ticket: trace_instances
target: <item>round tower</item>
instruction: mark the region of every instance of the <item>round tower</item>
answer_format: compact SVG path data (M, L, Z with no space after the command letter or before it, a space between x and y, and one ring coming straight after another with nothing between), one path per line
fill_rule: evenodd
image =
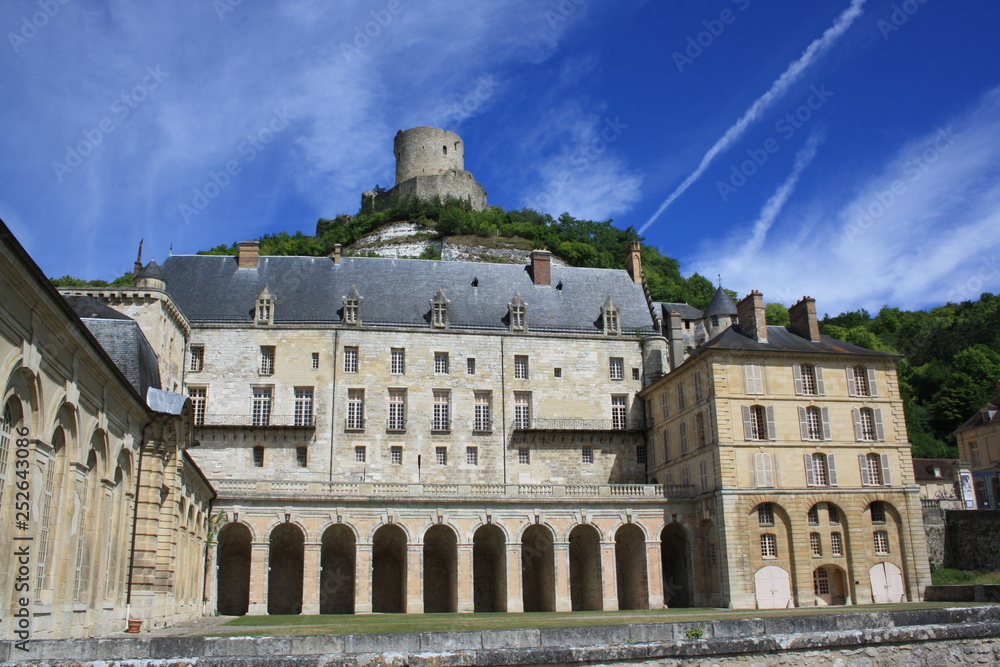
M396 185L414 177L422 175L440 175L449 170L464 171L464 142L456 133L427 126L423 126L398 132L394 140L394 152L396 159Z

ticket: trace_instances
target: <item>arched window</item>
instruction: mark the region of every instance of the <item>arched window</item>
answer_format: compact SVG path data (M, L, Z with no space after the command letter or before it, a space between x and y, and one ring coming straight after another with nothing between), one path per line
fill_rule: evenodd
M830 594L829 575L825 568L820 567L815 570L813 574L815 594L818 596Z
M13 433L14 423L13 410L10 400L3 408L2 420L0 422L0 509L2 509L9 461L11 452L11 444L13 440Z

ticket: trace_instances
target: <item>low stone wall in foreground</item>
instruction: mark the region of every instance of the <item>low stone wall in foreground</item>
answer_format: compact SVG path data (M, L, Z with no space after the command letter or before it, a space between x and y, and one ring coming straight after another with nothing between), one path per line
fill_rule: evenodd
M0 643L0 661L5 665L143 667L256 667L397 666L430 667L597 664L609 664L627 661L638 664L706 666L735 664L759 666L802 665L853 667L877 667L889 665L1000 664L1000 606L902 611L881 611L679 623L659 623L593 627L461 632L274 637L158 637L31 641L27 653L14 648L12 641ZM701 630L702 639L688 638L691 630Z

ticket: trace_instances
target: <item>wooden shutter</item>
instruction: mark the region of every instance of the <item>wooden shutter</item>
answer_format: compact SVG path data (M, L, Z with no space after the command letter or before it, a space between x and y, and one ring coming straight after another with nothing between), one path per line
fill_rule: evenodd
M861 441L863 434L862 430L860 410L857 408L853 408L852 411L854 423L855 436L857 441Z
M754 453L756 476L757 487L774 487L771 455L767 453Z
M851 365L846 367L847 380L849 396L853 397L858 395L857 384L854 375L854 369Z
M881 441L885 441L881 409L876 407L873 411L876 435L876 440Z
M867 464L867 454L859 454L858 459L861 472L862 486L870 486L872 483Z
M751 407L744 405L742 408L743 420L744 424L745 440L753 440L753 431L751 417Z
M891 480L889 464L889 454L881 454L880 459L882 475L882 483L887 486L891 485Z
M746 392L749 394L764 394L761 368L759 364L753 362L749 362L744 365L746 385Z
M767 440L777 440L776 431L776 427L773 406L767 406L765 412L766 412L767 430Z
M801 395L803 391L802 373L800 364L792 364L794 389L796 395Z
M829 408L824 406L821 410L822 427L824 440L832 440L832 432L829 414Z
M811 487L816 485L815 474L813 467L812 456L809 454L803 454L806 474L806 485Z
M838 486L835 459L835 455L831 453L826 455L827 459L828 476L829 486Z
M816 390L816 394L821 396L825 395L825 384L823 374L823 368L817 365L814 365L814 371Z
M809 434L807 412L807 407L798 406L798 412L800 428L800 435L802 440L809 440Z
M867 366L867 373L869 388L869 396L876 397L878 396L878 393L876 381L876 372L874 366Z

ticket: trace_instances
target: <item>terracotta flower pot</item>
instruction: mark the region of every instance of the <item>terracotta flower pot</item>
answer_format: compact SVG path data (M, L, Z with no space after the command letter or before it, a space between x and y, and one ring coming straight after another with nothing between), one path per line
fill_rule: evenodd
M139 633L143 622L141 619L128 619L128 627L126 632L131 633Z

